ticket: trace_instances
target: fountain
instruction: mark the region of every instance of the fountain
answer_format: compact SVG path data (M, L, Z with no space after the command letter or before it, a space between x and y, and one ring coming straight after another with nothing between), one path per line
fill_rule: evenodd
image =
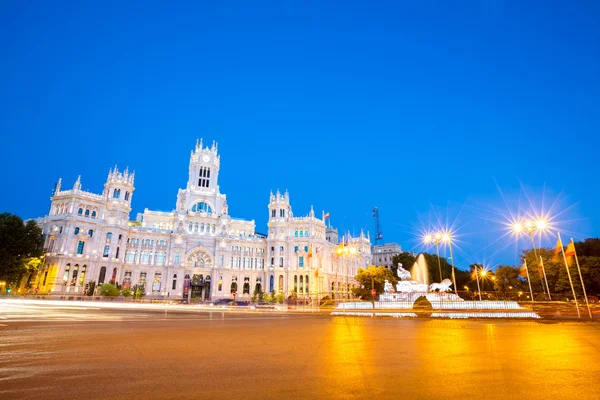
M452 282L447 278L438 283L429 283L427 264L424 255L420 253L412 269L412 273L405 269L399 263L397 273L399 280L395 289L389 281L385 280L384 292L374 304L365 302L351 302L339 304L336 308L353 309L377 309L412 309L416 300L423 296L429 301L434 309L474 309L478 310L523 309L518 303L513 301L466 301L460 297L456 293L452 293Z

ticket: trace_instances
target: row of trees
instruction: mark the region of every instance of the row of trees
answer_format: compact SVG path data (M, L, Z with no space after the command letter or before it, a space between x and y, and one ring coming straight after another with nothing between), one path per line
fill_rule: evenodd
M533 250L526 250L522 252L521 261L527 261L533 291L537 293L545 293L545 287L538 257L542 256L550 293L569 296L571 289L562 255L556 258L554 249L539 249L536 256ZM398 281L397 274L398 263L410 271L416 260L417 256L407 251L393 257L393 265L391 271L384 267L371 266L367 269L359 269L355 279L360 283L361 287L354 289L354 295L363 299L371 299L371 287L373 283L377 294L383 293L386 280L395 285ZM575 248L577 253L583 280L588 295L600 295L600 238L589 238L582 242L575 242ZM485 277L480 278L480 287L482 291L529 292L529 286L523 272L522 265L514 266L500 265L493 271L489 271ZM475 270L480 270L484 266L477 264L472 264L467 271L455 267L455 273L458 290L478 290L475 275ZM429 275L431 281L439 281L439 271L437 255L424 253ZM569 268L574 287L579 296L583 293L581 282L575 261L570 259L570 264ZM440 261L443 277L451 280L452 272L452 267L446 258L441 257Z

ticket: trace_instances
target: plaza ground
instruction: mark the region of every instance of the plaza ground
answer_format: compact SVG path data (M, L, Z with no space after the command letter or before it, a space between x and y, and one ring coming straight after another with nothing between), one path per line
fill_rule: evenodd
M0 305L0 399L214 399L218 398L277 399L314 398L321 399L432 399L436 398L531 399L600 399L600 324L596 322L461 320L366 318L310 313L202 311L135 309L108 309L84 305L64 307L54 306Z

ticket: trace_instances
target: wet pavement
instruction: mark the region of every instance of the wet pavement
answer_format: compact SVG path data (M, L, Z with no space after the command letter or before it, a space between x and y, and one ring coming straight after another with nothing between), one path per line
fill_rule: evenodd
M0 309L0 398L15 399L275 399L313 398L320 399L450 399L600 399L600 324L587 322L459 320L372 318L267 312L220 312L153 311L146 309L108 309L89 307L12 307Z

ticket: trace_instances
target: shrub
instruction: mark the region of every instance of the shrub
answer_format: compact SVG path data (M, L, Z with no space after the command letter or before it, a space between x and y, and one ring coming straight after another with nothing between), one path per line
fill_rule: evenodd
M119 296L120 292L115 286L109 283L106 283L101 285L99 289L99 293L101 296L108 297L115 297Z
M427 299L425 296L420 296L420 297L416 299L413 305L413 309L418 310L426 311L427 310L431 310L433 309L432 305Z

